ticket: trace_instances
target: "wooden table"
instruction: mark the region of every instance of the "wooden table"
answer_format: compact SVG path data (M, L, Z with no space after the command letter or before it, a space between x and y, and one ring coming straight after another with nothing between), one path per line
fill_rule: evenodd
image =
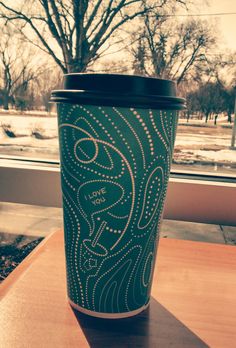
M74 312L66 301L65 273L62 231L58 231L45 240L2 284L1 288L0 321L0 347L7 348L17 348L102 347L153 347L164 348L169 347L190 348L213 347L232 348L236 346L236 248L231 246L167 239L161 239L158 253L157 266L155 272L151 303L151 307L136 317L119 320L107 320L94 318Z

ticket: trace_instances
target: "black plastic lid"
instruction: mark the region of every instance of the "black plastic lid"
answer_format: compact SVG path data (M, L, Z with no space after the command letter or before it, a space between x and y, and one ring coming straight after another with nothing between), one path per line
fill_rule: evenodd
M149 108L170 109L180 110L185 108L185 99L176 97L176 86L175 82L168 80L130 75L108 74L87 74L73 73L64 76L64 90L54 90L51 94L51 101L58 102L76 103L98 105L120 106Z

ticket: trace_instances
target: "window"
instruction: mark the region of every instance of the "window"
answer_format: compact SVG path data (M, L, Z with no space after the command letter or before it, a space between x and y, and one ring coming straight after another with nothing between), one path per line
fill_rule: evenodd
M171 38L167 46L174 48L178 43L171 29L172 20L178 23L178 30L185 34L188 28L192 35L187 52L180 52L182 60L187 59L184 54L192 53L191 42L197 43L201 33L203 42L198 52L197 65L192 65L186 76L178 60L169 64L160 74L167 78L167 72L173 68L171 77L178 79L180 93L188 99L188 111L180 115L166 209L166 217L211 222L222 220L229 224L235 223L234 211L235 201L236 150L231 147L234 127L235 81L233 77L235 73L235 59L233 53L236 49L234 36L236 4L233 0L224 3L214 0L209 6L193 7L188 13L182 6L162 21L155 32L159 37L159 53L163 53L163 65L165 55L170 56L160 39L166 35ZM39 70L30 75L31 65L22 51L21 59L16 54L16 42L20 42L18 34L14 34L14 40L9 45L9 37L13 37L12 26L9 26L0 42L2 57L8 57L18 69L11 71L18 83L8 96L8 106L6 102L5 89L3 78L4 61L0 61L1 68L0 115L0 173L1 179L0 200L52 206L60 206L59 157L58 153L57 122L55 109L49 109L48 100L51 89L58 88L62 74L54 64L53 59L38 50L33 51L29 42L24 47ZM142 53L149 65L144 67L151 74L150 48L145 40L136 40L137 46L133 46L133 54L125 48L114 54L108 49L108 55L90 67L95 71L103 71L109 68L109 72L142 73ZM218 29L221 39L213 37ZM129 54L131 63L127 64L126 58ZM131 30L128 26L125 36ZM0 11L5 12L4 8L0 7ZM44 71L40 70L43 64ZM124 65L127 69L121 70ZM150 21L150 26L154 24Z

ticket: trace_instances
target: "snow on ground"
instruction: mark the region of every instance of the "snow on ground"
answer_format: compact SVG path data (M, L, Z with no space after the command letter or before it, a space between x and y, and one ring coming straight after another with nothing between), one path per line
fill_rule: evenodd
M57 118L55 117L41 117L33 116L27 117L23 116L5 115L1 115L0 113L0 126L3 125L10 125L14 131L15 130L19 135L30 135L33 129L40 128L47 133L48 136L56 136L57 134Z
M194 150L194 152L192 158L192 159L196 158L197 160L208 161L219 163L233 163L236 168L236 150L233 150L227 149L225 150L214 151ZM182 154L187 153L190 151L188 150L182 150Z
M213 135L197 134L177 133L175 144L175 146L184 146L188 148L190 148L194 145L204 146L209 145L215 145L224 147L228 145L229 146L230 146L231 140L230 136L219 136Z
M42 117L36 116L36 113L30 116L22 115L4 114L1 111L0 116L0 154L7 154L31 156L38 156L44 158L58 159L57 117ZM232 129L224 129L219 126L217 128L210 125L207 127L202 121L192 120L193 127L187 125L185 126L180 124L179 131L176 138L174 159L176 163L200 163L204 164L204 162L223 163L234 168L236 167L236 150L230 149ZM15 139L8 136L3 132L2 125L9 125L16 135ZM43 135L44 139L36 139L31 133L35 131L39 131ZM195 127L201 123L203 127Z

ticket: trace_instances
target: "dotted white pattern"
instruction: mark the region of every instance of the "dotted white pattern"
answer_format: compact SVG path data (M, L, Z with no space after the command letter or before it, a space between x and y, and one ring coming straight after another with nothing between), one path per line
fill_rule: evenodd
M63 197L67 271L69 297L72 302L85 309L103 313L121 313L133 311L143 306L149 301L153 270L159 235L159 229L167 187L177 122L177 111L82 105L58 103L59 134L61 165L61 177Z

